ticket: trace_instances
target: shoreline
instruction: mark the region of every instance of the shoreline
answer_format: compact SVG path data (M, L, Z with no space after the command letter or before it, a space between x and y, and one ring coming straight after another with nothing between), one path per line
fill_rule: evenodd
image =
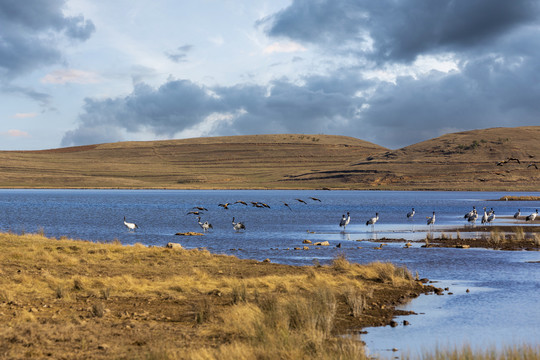
M386 263L362 265L350 263L343 257L335 258L329 265L299 266L276 264L267 261L243 260L232 256L211 254L205 250L187 250L178 245L171 248L122 245L118 242L100 243L78 240L48 238L35 234L19 235L0 233L0 269L2 288L0 293L0 346L3 354L14 359L31 357L71 358L75 357L110 358L192 358L204 352L208 358L230 358L240 354L271 354L275 357L305 357L314 352L322 358L331 358L337 350L364 356L362 344L340 335L358 332L367 327L390 325L395 316L408 314L395 308L422 294L437 293L442 290L414 279L407 269ZM289 341L281 344L279 335L285 332Z

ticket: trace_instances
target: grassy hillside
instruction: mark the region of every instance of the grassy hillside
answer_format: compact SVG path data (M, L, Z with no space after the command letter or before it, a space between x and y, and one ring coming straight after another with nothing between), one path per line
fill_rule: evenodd
M320 135L265 135L201 138L181 140L115 143L37 151L0 151L0 187L42 187L63 188L78 187L109 188L174 188L178 189L219 188L227 189L242 188L269 189L275 188L390 189L473 190L538 190L536 184L540 183L540 162L540 127L519 127L478 130L449 134L400 149L392 150L351 137Z

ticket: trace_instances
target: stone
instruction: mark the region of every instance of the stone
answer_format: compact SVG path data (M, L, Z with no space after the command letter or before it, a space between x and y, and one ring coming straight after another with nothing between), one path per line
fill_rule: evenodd
M182 248L181 244L177 243L169 242L168 244L167 242L166 248L173 249L182 249Z
M328 241L324 241L322 242L317 242L313 245L318 246L328 246L330 245Z
M203 233L193 232L179 232L174 235L181 236L204 236L204 234Z
M265 258L267 259L263 260L263 262L268 263L272 262L271 261L269 258Z
M406 320L404 320L403 323L404 326L407 326L411 324Z
M390 322L390 326L393 327L397 327L398 325L399 324L395 321L393 320Z
M303 239L303 244L312 244L312 241L311 241L307 239L305 239L304 241Z

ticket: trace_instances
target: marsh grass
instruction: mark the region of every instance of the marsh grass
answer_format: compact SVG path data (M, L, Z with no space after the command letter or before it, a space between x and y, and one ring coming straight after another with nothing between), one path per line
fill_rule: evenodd
M33 358L94 357L98 345L105 343L107 356L114 358L144 358L163 357L171 359L274 358L297 359L363 358L363 348L360 343L340 336L351 326L367 325L375 315L365 316L365 301L386 293L390 302L411 291L421 291L407 269L387 263L361 265L348 262L344 255L337 256L330 265L295 267L211 254L204 250L176 250L138 245L122 246L119 242L99 243L61 239L49 239L36 234L17 235L0 233L0 305L6 308L0 310L0 343L8 344L7 358L19 359L30 353ZM130 336L116 336L120 330ZM32 324L32 332L27 331L27 324ZM50 347L56 343L61 343L62 347ZM14 337L21 340L8 341Z
M494 347L489 347L485 349L473 349L470 345L465 345L459 348L449 349L437 349L432 352L423 353L421 358L424 360L459 360L463 359L478 360L531 360L540 359L540 344L533 345L523 344L525 345L508 346L501 349L498 349ZM407 356L402 356L402 359L414 359Z

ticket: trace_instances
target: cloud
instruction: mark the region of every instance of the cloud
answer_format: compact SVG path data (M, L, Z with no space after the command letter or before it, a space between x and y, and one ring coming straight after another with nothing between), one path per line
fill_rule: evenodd
M267 54L276 53L284 53L299 52L306 51L306 47L305 49L302 45L292 42L287 42L283 43L279 42L275 42L268 46L262 51Z
M32 118L37 116L39 114L31 112L33 113L15 113L17 114L13 115L13 118L21 119L28 118Z
M74 69L63 69L59 70L56 70L42 78L40 82L47 84L64 84L68 83L89 84L93 84L97 83L101 81L100 77L95 73Z
M26 132L19 130L15 129L11 129L6 132L4 132L0 133L1 134L4 136L11 137L30 137L30 135Z
M186 60L187 54L192 50L193 46L194 45L185 45L178 47L175 51L171 52L165 52L165 55L172 61L176 63L185 62Z
M2 91L25 95L42 103L47 104L49 96L32 89L18 87L11 85L12 80L43 67L61 63L63 54L62 47L66 45L64 40L73 41L86 41L96 29L91 20L85 19L82 15L71 17L63 15L64 0L50 0L46 1L34 0L26 1L0 1L0 87Z
M373 1L346 0L342 1L324 0L313 1L307 0L294 0L290 6L258 22L258 26L263 26L269 36L286 38L296 41L314 43L324 48L357 53L374 59L379 62L388 61L411 62L420 54L460 51L479 46L489 46L502 35L523 26L533 24L538 20L539 8L538 2L527 0L480 0L458 1L446 0L438 1L424 0L402 1L385 0Z

